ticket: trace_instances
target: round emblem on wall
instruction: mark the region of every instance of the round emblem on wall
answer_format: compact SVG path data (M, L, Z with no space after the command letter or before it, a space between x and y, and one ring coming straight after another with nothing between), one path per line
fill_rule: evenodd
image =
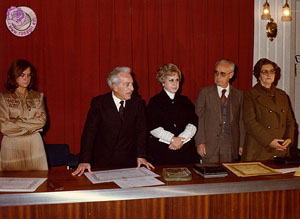
M12 6L7 10L6 24L9 31L14 35L20 37L24 37L29 35L33 32L36 27L37 23L37 18L33 10L30 8L23 6L18 7Z

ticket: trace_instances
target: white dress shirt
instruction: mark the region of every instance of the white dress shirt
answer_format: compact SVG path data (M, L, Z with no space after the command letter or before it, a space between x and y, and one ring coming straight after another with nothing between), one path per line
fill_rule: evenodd
M119 112L120 105L121 107L120 101L122 101L122 100L115 96L113 92L112 91L112 96L117 109ZM126 101L124 100L123 99L124 103L123 105L124 107L125 108Z
M219 97L221 98L222 94L222 90L225 89L226 89L225 95L227 99L228 98L230 90L229 87L230 87L228 83L228 86L225 88L223 88L219 86L217 86L218 92Z

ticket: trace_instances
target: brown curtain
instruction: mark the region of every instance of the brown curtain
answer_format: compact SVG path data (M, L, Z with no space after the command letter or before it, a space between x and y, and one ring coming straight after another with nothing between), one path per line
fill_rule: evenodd
M44 139L48 143L68 143L73 153L79 152L81 134L89 106L92 97L109 91L106 81L107 73L116 66L127 66L131 67L138 85L138 92L146 101L161 89L155 79L157 68L166 63L174 63L182 70L184 77L182 93L194 101L200 88L212 84L214 63L221 58L230 58L237 64L239 71L233 85L243 90L251 88L252 78L251 73L253 58L253 42L254 0L96 0L6 0L0 2L0 16L2 20L0 24L0 77L1 91L3 91L7 71L12 61L19 58L24 58L32 62L38 70L39 84L39 91L45 93L49 116L49 127ZM5 26L6 11L11 6L26 6L31 8L35 11L38 21L36 30L29 36L22 38L12 35Z

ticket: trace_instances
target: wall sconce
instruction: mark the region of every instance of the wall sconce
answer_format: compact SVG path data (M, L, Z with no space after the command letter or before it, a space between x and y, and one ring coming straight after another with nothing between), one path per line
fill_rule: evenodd
M274 19L271 18L270 11L270 6L267 0L266 1L263 6L263 11L261 17L262 20L271 20L267 23L266 28L266 34L270 41L273 41L274 37L275 39L277 35L277 25L275 21L274 23ZM283 14L281 18L281 21L285 22L287 21L291 21L292 19L289 5L286 0L285 4L283 7Z
M286 1L286 2L284 6L283 7L283 14L281 18L281 21L287 22L285 21L290 21L292 20L289 4L288 5L287 0Z
M265 4L263 6L263 11L261 17L262 20L269 20L271 18L270 11L270 6L267 0L266 0Z
M277 25L271 17L270 20L267 24L266 27L267 38L268 37L270 41L273 41L274 38L276 38L278 29L277 30Z

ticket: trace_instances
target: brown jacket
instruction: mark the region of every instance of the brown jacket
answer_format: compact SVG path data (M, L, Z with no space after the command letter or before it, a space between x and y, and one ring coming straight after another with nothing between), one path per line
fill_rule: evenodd
M46 122L46 115L45 108L43 100L43 93L39 93L33 90L29 90L24 100L21 99L17 94L17 92L10 92L0 93L0 132L5 136L14 137L19 136L30 135L41 131ZM36 115L37 111L41 113L41 116L37 117Z
M290 138L293 142L294 138L295 123L287 94L282 90L275 88L275 95L274 100L266 94L259 82L249 91L245 93L243 106L244 114L243 118L246 131L246 135L242 159L244 161L266 160L270 160L274 159L274 156L286 156L289 152L288 150L283 152L277 151L269 146L270 142L274 139L285 139Z
M218 148L218 143L222 129L221 107L220 98L218 95L217 86L213 85L201 89L198 96L196 100L195 107L196 113L199 117L198 124L198 130L195 136L196 145L206 144L206 158L210 163L209 159L212 155ZM230 119L231 125L232 143L233 141L232 150L232 158L237 160L238 156L238 149L243 146L244 140L244 127L242 119L242 110L243 92L237 89L230 85Z

